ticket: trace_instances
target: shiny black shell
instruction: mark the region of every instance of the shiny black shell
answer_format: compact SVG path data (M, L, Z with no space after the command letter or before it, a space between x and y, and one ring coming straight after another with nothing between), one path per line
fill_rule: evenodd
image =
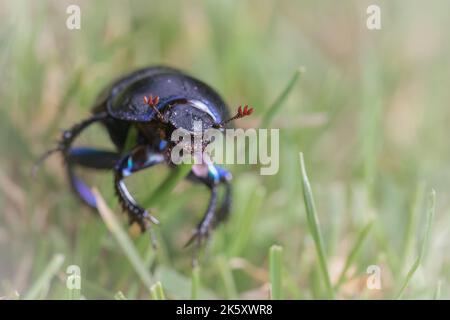
M94 111L105 108L110 115L115 119L133 122L148 122L155 118L155 111L144 102L143 97L148 95L159 96L160 99L157 108L159 109L163 108L172 101L181 99L201 101L215 117L218 123L229 117L228 109L225 103L216 91L203 82L188 75L176 69L163 66L157 66L138 70L114 82L99 98Z

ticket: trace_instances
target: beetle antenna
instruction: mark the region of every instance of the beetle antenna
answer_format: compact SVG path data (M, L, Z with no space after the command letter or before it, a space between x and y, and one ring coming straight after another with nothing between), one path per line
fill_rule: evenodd
M150 95L148 96L144 96L144 103L145 103L153 109L157 115L160 121L164 122L164 118L161 112L156 107L159 102L159 96L152 97L154 96Z
M239 106L236 114L232 117L215 125L214 127L218 128L222 128L228 123L234 120L238 119L251 115L254 110L253 108L249 108L248 104L247 106L246 104L243 109L242 106Z

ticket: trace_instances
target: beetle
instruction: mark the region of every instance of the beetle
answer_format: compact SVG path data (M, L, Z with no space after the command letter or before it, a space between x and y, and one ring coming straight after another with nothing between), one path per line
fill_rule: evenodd
M134 71L115 81L100 94L91 110L93 115L64 131L55 148L48 150L37 162L35 168L39 166L48 156L56 152L62 153L70 183L76 194L90 207L97 208L96 199L88 185L74 172L74 167L78 166L96 169L112 170L114 175L114 186L118 200L128 216L130 224L137 222L142 232L149 230L151 225L159 223L157 219L137 202L128 190L123 179L141 170L165 163L173 168L175 165L170 158L170 151L175 145L170 139L172 132L179 128L192 132L194 128L194 121L201 120L203 131L213 127L223 131L234 120L251 114L254 109L246 107L238 109L236 115L230 118L228 108L217 92L205 83L178 70L167 66L153 66ZM211 230L228 217L232 202L231 185L232 176L229 171L209 161L205 165L208 170L195 170L195 165L187 176L190 180L204 184L209 189L210 197L207 209L187 244L196 242L198 247L209 237ZM95 123L100 123L107 131L116 151L103 150L86 147L73 147L73 143L83 130ZM128 134L133 127L137 133L133 146L130 151L125 148ZM224 185L225 191L222 203L218 206L218 187Z

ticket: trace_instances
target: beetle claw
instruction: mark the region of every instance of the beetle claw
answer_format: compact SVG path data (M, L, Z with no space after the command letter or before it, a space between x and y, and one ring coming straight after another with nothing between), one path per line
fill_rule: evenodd
M187 248L191 245L195 245L192 260L192 267L196 267L198 264L199 257L200 251L206 242L209 240L210 236L209 230L205 231L202 231L201 228L197 228L193 235L190 238L183 247L183 248Z
M210 235L209 232L210 231L204 231L200 230L203 228L197 228L196 230L183 247L183 248L187 248L188 247L195 242L197 249L198 249L208 240Z
M155 217L152 215L147 212L149 211L144 211L144 219L156 225L160 224L159 220Z

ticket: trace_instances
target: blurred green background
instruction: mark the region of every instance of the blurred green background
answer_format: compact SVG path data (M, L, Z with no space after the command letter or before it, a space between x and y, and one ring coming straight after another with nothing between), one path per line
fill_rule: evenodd
M81 296L87 299L150 298L147 280L161 282L166 298L191 298L191 282L201 282L197 298L269 299L270 283L276 280L285 299L310 299L330 297L318 265L315 242L308 226L302 190L299 153L303 151L317 210L334 298L371 299L402 297L424 299L449 298L450 255L449 240L450 145L448 141L450 114L450 49L448 19L449 1L298 1L294 0L210 1L0 1L0 298L60 299L73 298L66 286L66 266L77 265L81 268ZM216 88L231 107L246 103L256 108L255 116L237 122L240 127L255 127L301 66L305 69L269 125L280 130L280 171L274 176L260 176L258 166L229 166L234 175L234 205L231 220L215 232L199 267L192 278L191 253L182 247L205 208L208 198L203 187L182 182L175 187L169 200L153 208L162 225L156 229L160 247L156 253L150 246L148 236L127 231L140 257L137 265L129 262L130 251L107 228L101 217L85 208L70 191L61 157L52 156L41 169L36 179L30 178L31 163L59 137L59 131L86 117L97 95L111 80L138 67L162 63L183 69ZM165 177L168 170L157 166L129 180L128 184L139 200L146 198ZM84 171L92 185L97 186L126 232L126 220L114 198L111 174ZM436 208L428 242L421 246L426 223L428 193L436 189ZM366 28L366 9L369 4L380 5L382 30L371 31ZM97 146L110 144L101 127L89 129L79 143ZM66 29L66 7L72 3L81 7L81 30ZM366 285L369 265L381 267L381 289L371 291ZM275 244L282 246L281 266L269 263L269 248ZM418 262L408 283L407 272Z

